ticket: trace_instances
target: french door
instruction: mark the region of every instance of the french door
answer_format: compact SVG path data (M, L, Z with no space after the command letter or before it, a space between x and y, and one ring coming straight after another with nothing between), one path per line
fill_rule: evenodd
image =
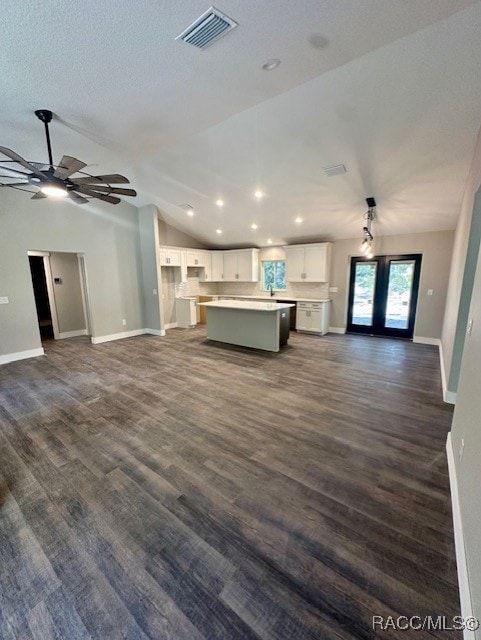
M351 260L347 331L374 335L398 337L411 339L413 336L420 276L421 254L395 255L377 256L372 258L356 257Z

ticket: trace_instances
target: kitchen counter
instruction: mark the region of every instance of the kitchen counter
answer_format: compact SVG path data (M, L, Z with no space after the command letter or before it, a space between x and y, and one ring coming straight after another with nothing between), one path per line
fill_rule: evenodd
M264 312L274 312L283 309L295 306L295 304L281 303L271 299L267 299L266 301L244 300L218 300L209 302L199 303L197 305L211 308L212 307L243 310L254 310Z
M208 339L219 342L276 352L287 343L289 335L290 309L295 304L281 303L274 301L236 300L219 300L197 304L207 310L206 322Z
M301 298L294 296L281 296L273 295L275 296L263 295L261 294L256 296L254 295L221 294L216 294L217 297L220 298L224 297L231 298L251 300L266 300L283 301L304 302L308 302L323 303L332 301L330 298L319 299L311 298Z

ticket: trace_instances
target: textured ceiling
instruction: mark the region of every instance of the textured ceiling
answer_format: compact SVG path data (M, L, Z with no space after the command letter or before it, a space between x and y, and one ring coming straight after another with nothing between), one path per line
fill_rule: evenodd
M265 245L268 236L276 243L314 238L332 239L359 235L366 196L374 195L378 202L377 233L389 234L454 228L481 118L481 3L464 0L268 0L218 1L215 6L238 22L240 26L203 52L173 39L210 5L198 0L87 3L25 0L2 7L3 34L0 43L0 143L35 161L47 159L42 128L32 113L37 108L50 108L59 117L51 126L54 156L74 155L88 163L93 172L124 170L140 193L134 204L156 203L168 221L210 243L221 245L250 244ZM340 162L346 163L348 174L326 179L321 167ZM262 72L261 65L273 56L283 61L276 71ZM197 213L190 219L179 205L192 204ZM252 194L260 186L267 196L258 204ZM214 203L220 196L226 203L221 210ZM294 224L295 215L303 216L303 224ZM255 232L249 228L253 221L259 225Z

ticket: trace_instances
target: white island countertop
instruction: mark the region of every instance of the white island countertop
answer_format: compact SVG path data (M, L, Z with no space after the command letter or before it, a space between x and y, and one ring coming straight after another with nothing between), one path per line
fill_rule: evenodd
M268 312L277 311L295 306L294 304L282 303L267 301L267 302L250 300L217 300L197 304L200 306L204 306L210 308L214 307L215 308L230 309L254 311Z
M270 296L268 292L264 295L252 295L230 294L212 294L216 297L220 298L224 297L249 300L253 300L280 301L299 302L322 303L326 303L332 300L329 298L320 299L310 298L302 298L295 296L278 295Z

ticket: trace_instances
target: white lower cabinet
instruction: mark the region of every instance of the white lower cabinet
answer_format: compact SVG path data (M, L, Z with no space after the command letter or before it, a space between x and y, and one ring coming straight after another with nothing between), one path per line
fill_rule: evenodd
M303 302L297 302L296 325L296 330L317 333L323 335L328 332L329 324L329 302L319 302L315 303Z

